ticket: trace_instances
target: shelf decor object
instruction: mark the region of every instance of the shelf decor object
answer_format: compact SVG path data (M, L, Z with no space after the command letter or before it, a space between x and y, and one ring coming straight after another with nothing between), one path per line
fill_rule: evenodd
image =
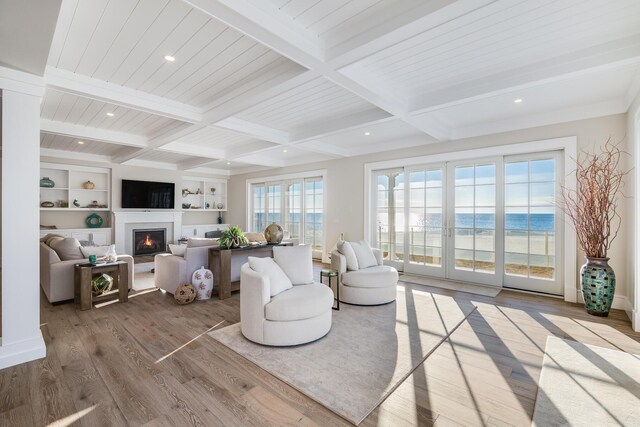
M282 226L274 222L267 226L264 231L264 235L267 243L272 244L278 244L282 241L284 234Z
M49 201L45 201L41 203L41 207L46 208L51 208L55 206L55 204L53 202Z
M55 182L48 177L43 177L40 181L40 187L45 188L51 188L55 187Z
M94 213L86 217L85 222L88 228L99 228L103 225L103 221L104 222L102 217Z
M92 190L95 188L95 184L92 181L88 180L82 184L84 189L91 190Z

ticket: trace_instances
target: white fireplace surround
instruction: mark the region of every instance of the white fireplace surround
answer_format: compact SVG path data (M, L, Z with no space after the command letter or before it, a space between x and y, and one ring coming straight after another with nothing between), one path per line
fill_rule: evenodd
M131 230L134 228L150 227L167 228L167 243L177 242L180 238L180 234L182 229L182 218L183 212L165 211L113 211L113 224L115 244L117 253L127 253L132 250L131 245ZM169 223L173 227L166 227Z

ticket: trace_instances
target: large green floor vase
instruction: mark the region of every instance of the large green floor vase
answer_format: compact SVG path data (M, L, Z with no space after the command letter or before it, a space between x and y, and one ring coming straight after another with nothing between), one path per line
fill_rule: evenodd
M587 261L581 268L581 278L582 290L585 303L585 307L588 313L595 316L607 317L611 308L615 292L615 275L614 271L608 264L609 258L598 258L586 257Z

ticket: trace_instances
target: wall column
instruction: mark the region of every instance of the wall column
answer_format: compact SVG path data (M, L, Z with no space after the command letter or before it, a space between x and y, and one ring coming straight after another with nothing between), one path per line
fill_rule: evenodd
M42 79L34 75L0 68L0 82L2 109L2 182L1 202L2 290L2 336L0 344L0 369L45 357L46 349L40 327L39 243L40 107L43 90Z

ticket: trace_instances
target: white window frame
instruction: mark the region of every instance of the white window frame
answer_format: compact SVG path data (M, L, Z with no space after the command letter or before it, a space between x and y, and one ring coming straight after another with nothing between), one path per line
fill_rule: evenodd
M373 204L371 194L371 180L373 171L380 169L388 169L426 164L461 161L494 156L506 156L535 153L550 151L561 151L561 161L564 174L564 186L570 190L576 190L576 178L572 172L576 167L575 160L577 156L577 136L558 138L486 147L482 148L401 159L390 160L365 164L364 171L364 237L370 241L372 230L372 216ZM563 265L563 278L564 300L568 302L578 302L580 291L577 280L577 237L572 227L565 226L563 232L564 256L562 261ZM559 219L565 223L569 220L564 212Z
M327 169L318 170L296 173L256 178L246 179L246 223L248 228L252 223L253 200L251 188L253 184L259 184L263 183L267 185L272 182L280 182L292 180L303 180L302 194L301 195L304 199L304 179L321 177L323 184L323 222L322 253L321 257L323 262L327 263L331 262L328 256L327 241L327 220L328 192ZM301 231L300 242L304 244L304 217L305 213L304 208L301 217ZM284 192L281 196L284 197Z

